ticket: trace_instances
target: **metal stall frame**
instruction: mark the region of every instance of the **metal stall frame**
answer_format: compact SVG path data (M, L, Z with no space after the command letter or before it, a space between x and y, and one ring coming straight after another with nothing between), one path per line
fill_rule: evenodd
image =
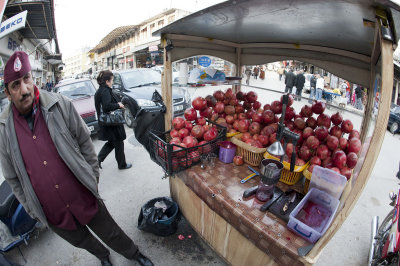
M185 17L154 33L161 36L161 42L164 48L164 71L162 75L162 96L167 107L165 118L167 130L171 128L172 114L172 97L171 66L172 62L195 55L212 55L236 64L236 75L240 75L241 65L254 65L283 60L296 60L306 62L324 69L353 83L370 88L374 87L375 69L379 60L381 67L381 96L379 100L379 109L372 136L368 137L369 146L357 177L347 187L341 198L341 207L329 229L305 256L299 257L300 262L307 265L316 262L323 249L349 215L362 192L372 171L382 145L388 121L393 85L393 52L397 44L395 23L400 7L390 1L382 0L324 0L300 1L272 0L235 0L221 3ZM228 245L210 241L191 217L186 217L199 234L223 257L231 264L241 264L244 260L265 264L276 263L265 254L248 253L250 248L257 249L251 242L246 242L244 236L237 236L236 240L241 239L242 245L236 244L230 247L235 247L236 252L242 248L244 253L238 258L229 257ZM184 216L195 216L189 209L200 203L202 210L207 207L192 191L185 191L184 184L176 178L170 178L171 195L180 203ZM361 128L361 139L364 144L367 138L367 133L371 120L375 95L370 92ZM224 232L235 230L226 221Z

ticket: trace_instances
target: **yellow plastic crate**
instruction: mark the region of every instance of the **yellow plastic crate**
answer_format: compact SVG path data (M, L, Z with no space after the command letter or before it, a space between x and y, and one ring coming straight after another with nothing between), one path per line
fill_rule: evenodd
M290 173L290 163L283 161L284 169L283 169L281 174L280 181L284 183L289 185L293 185L297 183L300 179L302 177L302 173L304 169L308 167L309 163L309 162L302 166L296 166L295 164L294 171ZM271 155L267 152L265 152L264 157L266 159L273 159L278 160L280 159Z

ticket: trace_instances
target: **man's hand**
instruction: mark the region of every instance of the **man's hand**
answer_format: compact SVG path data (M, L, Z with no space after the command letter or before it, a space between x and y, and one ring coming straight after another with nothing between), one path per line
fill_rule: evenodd
M121 109L125 109L124 103L123 105L121 102L118 102L119 106Z

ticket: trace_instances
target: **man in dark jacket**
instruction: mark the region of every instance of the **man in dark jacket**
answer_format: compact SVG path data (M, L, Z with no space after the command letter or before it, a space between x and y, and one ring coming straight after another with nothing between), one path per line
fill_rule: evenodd
M70 101L61 95L39 90L33 83L28 55L24 52L18 50L10 58L6 64L4 70L5 91L10 103L0 116L0 157L4 177L12 189L15 196L30 216L40 221L61 237L76 247L85 249L100 259L102 265L112 265L109 259L110 252L89 230L96 234L101 240L117 252L131 260L136 260L142 265L153 265L149 259L142 255L137 247L112 218L98 192L99 167L93 143L90 138L90 133L87 127Z
M291 67L290 70L286 75L285 80L285 85L286 85L285 89L285 93L292 93L292 88L294 87L296 79L296 75L293 73L293 69Z
M315 74L313 74L310 79L310 101L315 98L316 90L316 79Z
M363 108L363 104L362 101L364 94L364 92L361 86L358 85L355 90L356 98L356 108L360 110L364 109Z
M295 80L296 86L296 93L295 100L299 101L301 100L301 96L305 81L305 77L302 70L300 70L296 76L296 82Z

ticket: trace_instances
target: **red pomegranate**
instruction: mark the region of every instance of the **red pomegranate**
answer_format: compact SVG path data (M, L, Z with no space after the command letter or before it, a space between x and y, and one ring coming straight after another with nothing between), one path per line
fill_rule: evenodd
M196 146L198 143L197 139L195 137L191 136L187 136L183 139L182 143L186 145L188 149L189 148ZM193 130L192 131L193 133Z
M332 114L331 120L333 124L337 126L341 124L343 120L343 119L342 115L339 112L335 113L333 116Z
M224 107L224 110L225 114L230 115L236 114L235 113L235 107L231 105L228 105Z
M262 117L263 123L268 124L266 125L273 123L275 118L275 114L270 110L266 110L262 113Z
M281 114L282 112L282 103L279 101L273 101L271 104L271 109L274 113L275 114Z
M175 117L172 121L173 128L177 130L179 130L185 127L185 120L181 117Z
M262 113L261 113L256 112L252 114L251 118L253 122L255 122L262 123L263 119L263 117Z
M360 139L359 139L355 137L354 137L348 141L348 144L347 153L355 152L354 153L358 154L361 149L361 143Z
M171 139L172 138L179 138L179 131L175 129L172 129L170 132Z
M255 103L257 100L257 93L253 92L254 91L249 91L246 95L246 97L247 101L251 103Z
M323 145L321 145L317 148L316 155L322 160L324 160L329 157L329 151L327 146L322 144Z
M343 151L339 150L334 153L332 158L333 162L333 165L339 169L341 169L346 165L347 157L345 153Z
M320 114L317 118L317 123L319 126L323 126L329 129L331 125L331 120L329 115L325 114L321 113L323 114Z
M337 149L338 145L339 145L339 141L337 137L335 136L331 136L331 135L327 137L326 144L330 150L335 151L333 150Z
M311 136L307 138L305 144L306 142L307 147L308 147L313 150L317 149L320 144L320 143L317 137L313 136Z
M304 139L306 139L310 136L313 136L315 134L313 129L311 127L307 127L303 130L303 134L302 134Z
M312 112L312 107L308 105L304 105L301 109L300 115L304 117L311 117L313 113Z
M294 101L294 97L290 94L288 96L288 102L287 106L292 106L292 105ZM283 94L280 99L281 104L283 100Z
M322 161L321 160L318 156L313 156L310 160L310 164L321 165Z
M327 138L329 134L327 128L323 126L322 126L315 128L315 136L319 139L317 140L323 141Z
M306 120L306 124L307 126L313 128L311 129L315 129L317 126L317 121L314 117L310 117Z
M195 109L193 108L190 108L186 109L184 113L184 118L185 116L186 120L191 121L195 121L197 117L197 113Z
M217 99L213 96L209 95L205 97L207 104L208 107L214 107L217 102Z
M351 169L352 169L356 166L358 159L358 157L356 153L352 152L350 152L349 154L348 152L347 159L347 166Z
M341 137L339 140L339 145L340 149L345 150L347 149L348 144L348 140L345 138Z
M236 98L240 101L244 100L245 99L245 95L247 95L241 91L240 91L236 93Z
M306 124L306 122L301 118L296 118L294 122L295 127L301 130L303 130L305 128Z
M325 103L321 101L315 101L312 106L312 109L313 113L318 114L322 114L325 110Z
M312 154L309 148L305 145L301 146L301 147L299 151L299 157L304 160L307 161L310 159Z
M246 121L249 121L247 120L239 120L238 129L239 131L243 133L248 131L249 127L249 126Z
M225 94L220 90L216 91L215 91L213 95L217 101L223 101L225 97L224 98Z
M338 126L337 125L333 126L330 130L330 135L335 136L339 139L341 138L343 133L342 132L341 128Z
M353 129L350 133L348 139L353 139L351 138L355 137L359 139L360 139L360 133L356 130Z
M353 125L351 121L347 119L348 120L344 120L341 125L341 128L344 133L351 133L351 132L353 129Z
M214 128L212 128L210 129L204 133L203 138L204 140L208 142L215 139L218 135L218 131Z
M200 115L206 118L210 118L212 114L212 108L210 107L208 107L200 111Z
M192 101L192 105L194 109L198 110L202 110L206 108L207 106L207 101L202 97L197 97Z
M347 181L348 180L350 179L352 174L352 170L349 168L345 166L346 167L344 167L340 170L340 174L346 177Z
M261 108L261 103L259 101L255 101L253 104L252 108L255 110L257 110Z
M219 101L220 102L217 102L214 108L215 111L220 114L224 113L225 107L224 103Z
M269 104L265 104L263 108L265 110L271 110L271 105Z
M202 126L206 124L206 119L204 117L200 117L196 119L196 124L198 125L202 125Z
M235 113L240 114L238 113L243 113L244 111L243 105L239 104L235 106Z
M256 134L260 133L260 123L256 122L252 122L250 125L249 130L251 134Z
M180 139L182 139L189 135L189 130L187 128L183 128L178 131L178 132Z

